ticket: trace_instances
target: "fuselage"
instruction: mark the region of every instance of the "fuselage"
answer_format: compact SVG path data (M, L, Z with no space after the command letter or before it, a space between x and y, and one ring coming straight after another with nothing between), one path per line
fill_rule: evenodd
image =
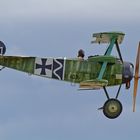
M83 82L81 81L86 81L91 80L98 79L99 74L103 63L106 61L108 62L107 66L102 79L104 79L108 81L108 86L112 86L121 84L126 82L123 80L124 75L123 77L124 66L122 62L118 59L114 57L95 56L96 57L92 57L86 60L80 60L76 59L76 60L71 59L66 60L65 71L65 78L64 80L73 82L78 83Z
M104 79L108 81L108 86L112 86L119 85L123 83L125 83L131 80L133 76L133 66L131 63L125 62L122 63L118 58L111 56L94 56L89 58L85 60L80 60L77 58L72 59L60 58L45 58L31 57L11 56L1 56L0 59L0 65L7 67L24 72L40 76L69 82L78 83L85 81L98 79L99 74L103 63L107 61L107 65L104 73L102 79Z
M74 82L79 83L83 81L90 80L98 79L99 74L103 63L106 61L108 62L106 69L102 78L108 81L108 86L111 86L123 84L131 81L133 77L133 68L134 70L133 64L132 64L128 62L123 62L122 64L121 60L115 57L109 56L108 57L102 56L94 56L96 57L92 57L86 60L68 60L66 61L65 80L71 81Z

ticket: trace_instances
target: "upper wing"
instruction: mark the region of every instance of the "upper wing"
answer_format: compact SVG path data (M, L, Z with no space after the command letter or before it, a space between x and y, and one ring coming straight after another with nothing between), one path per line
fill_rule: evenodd
M113 37L114 39L114 37L117 38L118 45L119 44L121 44L124 38L124 36L125 34L121 32L104 32L100 33L97 33L93 34L93 39L91 43L110 43Z

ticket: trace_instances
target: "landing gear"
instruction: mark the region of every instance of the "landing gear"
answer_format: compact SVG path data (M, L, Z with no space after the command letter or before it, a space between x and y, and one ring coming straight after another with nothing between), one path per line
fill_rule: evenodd
M104 104L103 106L104 107L98 108L103 110L103 114L108 118L110 119L114 119L118 117L121 113L123 108L121 102L117 99L119 95L121 87L121 85L120 85L115 98L110 98L108 93L106 89L106 87L103 87L105 94L107 98L107 100Z
M122 105L120 101L116 99L108 99L105 103L103 107L103 111L104 115L110 119L115 119L116 118L121 114L122 110Z

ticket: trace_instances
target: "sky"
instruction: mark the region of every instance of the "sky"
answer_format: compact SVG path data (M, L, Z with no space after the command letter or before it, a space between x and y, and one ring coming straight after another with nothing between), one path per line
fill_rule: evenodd
M97 110L97 109L103 105L106 100L103 90L91 91L78 91L78 85L71 85L71 83L67 83L43 78L35 76L30 76L27 74L13 70L7 68L0 72L1 83L0 88L0 139L5 140L39 140L76 140L107 139L109 140L113 138L113 140L123 139L132 140L132 139L139 140L140 120L140 84L138 91L136 111L134 114L132 111L133 80L131 83L131 87L129 90L125 90L125 86L122 87L119 98L123 105L123 111L120 117L114 120L110 120L105 117L102 112ZM81 48L85 50L86 56L104 53L106 46L101 45L91 44L92 34L97 32L112 31L121 31L125 33L125 39L120 47L124 60L134 63L136 55L138 43L140 40L140 16L139 12L140 2L139 0L132 1L124 0L106 0L102 1L88 0L26 0L23 1L19 0L0 0L0 39L4 42L7 47L6 55L19 55L45 57L63 57L72 58L77 56L77 51ZM108 89L111 97L114 97L118 87ZM112 52L116 55L115 51Z

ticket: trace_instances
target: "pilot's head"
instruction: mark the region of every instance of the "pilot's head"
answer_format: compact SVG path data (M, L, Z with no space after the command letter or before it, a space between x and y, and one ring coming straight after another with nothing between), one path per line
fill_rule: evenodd
M80 57L84 58L85 54L83 50L81 48L78 52L78 57Z

